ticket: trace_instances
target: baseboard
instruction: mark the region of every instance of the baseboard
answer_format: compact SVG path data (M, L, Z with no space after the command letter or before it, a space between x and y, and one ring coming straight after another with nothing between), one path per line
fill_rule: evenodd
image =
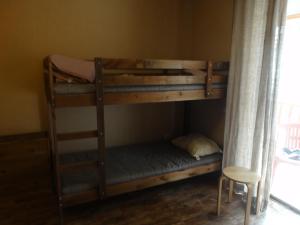
M46 139L48 138L47 132L45 131L43 131L41 132L25 133L21 134L11 135L0 136L0 143L12 142L27 141L33 140Z
M296 208L284 201L278 198L273 195L271 195L271 199L277 202L293 211L298 214L300 214L300 210Z

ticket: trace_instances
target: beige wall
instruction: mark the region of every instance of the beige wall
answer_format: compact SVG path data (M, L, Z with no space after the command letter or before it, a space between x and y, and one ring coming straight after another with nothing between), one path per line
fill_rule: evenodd
M0 43L0 100L1 104L0 117L0 135L32 132L45 130L47 126L44 91L42 76L42 60L47 54L56 53L83 58L91 58L95 56L118 57L163 58L228 59L229 55L231 26L232 0L63 0L55 0L49 1L41 0L11 1L0 1L0 26L1 30ZM177 104L171 103L166 105L158 104L152 104L145 106L121 106L105 107L108 141L111 145L154 139L179 132L182 122L180 118L182 111ZM78 115L82 124L87 123L79 111ZM73 113L61 112L65 118L70 118Z
M186 58L199 59L228 60L230 57L231 40L232 28L233 2L235 0L187 0L183 1L181 26L182 30L180 42L180 55Z
M226 60L230 60L231 37L232 33L233 0L191 0L185 2L185 7L192 15L191 17L187 17L187 22L192 29L189 33L191 43L188 43L189 48L193 50L188 52L182 52L188 57L198 59ZM222 99L217 101L204 101L192 103L191 110L192 114L190 123L192 131L198 131L208 136L216 141L219 145L223 146L223 141L225 117L225 103ZM181 49L184 48L185 44Z
M0 119L0 135L31 132L45 130L47 126L46 118L45 103L42 75L42 60L47 54L55 53L84 58L91 58L96 56L113 57L169 58L179 58L178 46L179 36L179 17L181 6L180 0L59 0L29 0L23 1L11 0L9 1L0 1L0 26L1 30L0 41L0 100L1 104ZM159 111L164 119L170 110L161 109L160 105L153 105L144 109L131 106L117 107L120 117L122 112L126 115L130 112L132 117L139 121L143 118L149 117L148 113L152 111L155 116ZM110 107L105 111L109 121L113 121L115 107ZM156 121L165 127L170 124L156 116L152 121ZM126 127L129 122L136 122L132 119L124 122L117 120ZM138 137L135 131L142 132L135 127L132 127L133 136ZM111 139L120 141L120 137L114 137ZM110 126L116 126L120 124L114 123ZM149 130L153 133L155 126Z

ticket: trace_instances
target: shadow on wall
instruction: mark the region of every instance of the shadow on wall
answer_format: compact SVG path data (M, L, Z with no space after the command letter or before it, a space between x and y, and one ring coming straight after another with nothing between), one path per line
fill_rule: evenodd
M167 103L157 103L145 104L125 105L105 106L104 115L105 113L105 138L107 147L125 145L143 142L149 142L155 140L169 139L181 135L183 130L183 117L184 119L183 103L176 103L171 102ZM90 130L96 130L96 107L82 107L80 108L62 108L57 110L57 129L59 133L79 131ZM76 145L66 142L66 147L62 146L63 149L72 149L77 148L81 149L79 142L78 140ZM92 141L84 140L79 141L87 145L89 143L90 149L96 148L96 144L95 140ZM82 143L83 149L86 148Z
M224 136L225 114L225 107L226 105L225 100L208 100L210 101L192 102L190 106L191 110L190 111L190 132L199 132L216 141L219 146L223 147Z

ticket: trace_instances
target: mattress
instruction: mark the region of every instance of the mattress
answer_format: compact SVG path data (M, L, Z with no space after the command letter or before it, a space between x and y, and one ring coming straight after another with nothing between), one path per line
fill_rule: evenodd
M116 86L104 87L104 91L105 93L132 92L143 92L158 91L156 92L163 91L177 91L198 90L205 89L206 86L203 84L186 84L184 85L154 85L126 86ZM76 84L72 83L68 84L61 84L57 83L59 84L55 84L54 89L55 93L60 94L76 94L91 93L95 92L95 85L93 84ZM213 83L212 88L222 88L227 87L223 84L214 84Z
M107 149L106 158L106 184L116 184L141 178L158 175L166 173L209 164L221 160L222 156L218 153L203 157L199 160L196 160L185 151L174 146L170 142L163 141L159 142L143 144L139 144L128 146L116 147ZM96 169L89 169L64 173L61 178L62 184L62 190L64 194L69 194L91 189L97 187L97 173ZM86 152L62 154L60 159L63 164L78 162L88 160L97 160L97 152L94 150Z

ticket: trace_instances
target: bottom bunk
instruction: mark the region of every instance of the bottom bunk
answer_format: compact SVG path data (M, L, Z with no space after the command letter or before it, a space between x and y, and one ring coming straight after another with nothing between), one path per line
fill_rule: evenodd
M159 142L110 148L107 149L106 158L106 195L110 196L141 189L194 176L220 170L222 155L218 153L202 157L198 160L194 159L190 154L166 141ZM62 175L61 181L62 183L63 201L65 206L86 202L99 198L97 191L97 172L95 168L91 167L75 171L65 171ZM60 159L62 164L65 165L96 160L98 155L97 150L84 152L63 154Z

